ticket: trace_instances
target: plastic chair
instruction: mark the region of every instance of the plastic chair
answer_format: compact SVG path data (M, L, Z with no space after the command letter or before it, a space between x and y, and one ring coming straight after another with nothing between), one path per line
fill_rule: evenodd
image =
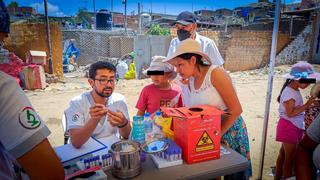
M64 113L63 113L61 122L62 124L62 126L64 134L64 144L68 144L69 142L69 136L70 138L69 133L66 129L67 124L66 126L67 123L66 118Z

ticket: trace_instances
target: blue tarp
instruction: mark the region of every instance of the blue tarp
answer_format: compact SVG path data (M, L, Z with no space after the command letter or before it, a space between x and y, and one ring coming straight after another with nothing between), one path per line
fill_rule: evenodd
M75 59L78 60L79 54L80 54L80 50L76 47L75 46L71 41L69 45L67 48L65 53L63 54L65 54L63 58L63 63L64 65L68 65L69 64L68 59L70 57L72 56L70 55L75 55ZM75 62L77 63L79 62Z

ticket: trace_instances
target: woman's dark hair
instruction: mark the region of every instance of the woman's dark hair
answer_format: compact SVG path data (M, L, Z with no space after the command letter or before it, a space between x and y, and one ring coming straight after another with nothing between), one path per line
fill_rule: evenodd
M203 60L201 59L204 58L200 55L195 53L186 53L182 54L176 57L179 57L185 60L190 60L192 56L195 56L196 58L196 62L197 68L200 72L200 67L198 66L210 66L209 64L205 64Z
M280 101L281 95L286 86L287 86L294 80L290 79L287 79L283 86L277 99L278 103L280 103Z
M190 60L192 56L195 56L196 58L196 64L204 66L208 66L208 64L205 64L203 60L202 62L202 56L198 54L194 53L186 53L182 54L176 57L179 57L185 60Z
M94 79L95 79L96 73L97 70L100 69L107 69L116 73L116 68L112 63L104 61L99 61L97 62L96 62L90 65L89 72L89 78Z

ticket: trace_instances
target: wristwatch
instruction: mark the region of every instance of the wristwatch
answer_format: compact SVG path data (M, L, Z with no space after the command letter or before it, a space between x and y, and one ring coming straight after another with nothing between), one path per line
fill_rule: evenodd
M122 125L117 126L118 128L122 128L126 126L127 125L129 121L127 119L126 122Z

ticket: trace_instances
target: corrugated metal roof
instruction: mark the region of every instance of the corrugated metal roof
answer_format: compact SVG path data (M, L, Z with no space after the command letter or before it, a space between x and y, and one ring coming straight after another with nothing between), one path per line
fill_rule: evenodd
M30 50L29 52L31 56L47 56L45 51L34 51Z

